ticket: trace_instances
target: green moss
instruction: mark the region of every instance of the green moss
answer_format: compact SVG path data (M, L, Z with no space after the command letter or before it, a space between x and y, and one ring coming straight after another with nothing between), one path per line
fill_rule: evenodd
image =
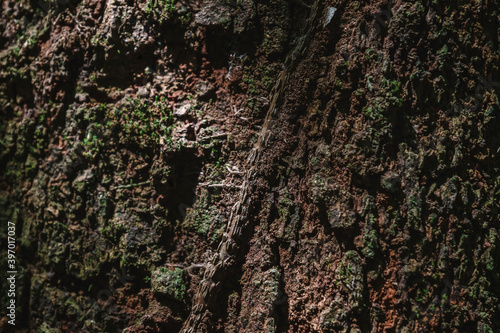
M178 0L150 0L145 7L144 10L145 13L150 15L161 23L174 19L178 19L182 23L188 23L191 19L191 14L187 10L180 6L179 5L179 9L177 5Z
M225 226L224 225L219 213L214 203L218 199L219 195L213 195L208 191L204 191L198 198L193 208L188 209L186 218L183 224L184 227L189 230L194 231L198 234L207 238L214 242L221 236Z
M162 267L153 272L151 280L151 287L153 291L164 294L170 297L175 300L180 301L184 299L186 291L186 286L184 282L184 273L182 269L178 268L172 270Z
M257 92L256 88L255 81L253 78L248 75L244 75L243 80L243 82L247 84L248 88L248 92L251 94L255 94Z
M45 322L41 324L39 328L38 326L37 333L55 333L59 332L59 330L54 328L52 328Z

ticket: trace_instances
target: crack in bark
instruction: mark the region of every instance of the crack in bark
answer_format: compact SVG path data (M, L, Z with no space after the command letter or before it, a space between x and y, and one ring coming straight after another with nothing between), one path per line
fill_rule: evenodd
M256 145L252 150L248 158L249 168L244 174L238 201L231 213L227 227L216 253L212 258L211 262L207 263L204 275L194 299L192 309L181 330L182 333L204 332L202 325L210 314L210 308L215 305L215 300L229 268L237 262L232 254L236 253L239 247L238 240L241 241L244 224L248 219L248 209L252 203L252 197L248 194L257 192L256 185L253 181L257 173L261 151L266 147L272 130L272 119L276 117L278 112L278 107L282 102L282 95L290 74L308 44L314 25L317 20L319 1L315 1L311 7L310 15L304 23L304 32L297 44L288 54L285 60L285 65L273 89L271 101L265 120Z

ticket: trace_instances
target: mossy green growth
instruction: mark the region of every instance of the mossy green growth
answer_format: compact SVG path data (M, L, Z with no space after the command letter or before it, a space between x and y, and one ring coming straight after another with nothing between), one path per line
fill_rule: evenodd
M278 299L279 291L279 282L281 278L281 274L277 268L275 267L274 267L267 271L267 277L265 281L263 282L262 287L264 288L265 292L265 299L268 301L274 301Z
M151 287L153 291L159 293L164 294L175 300L180 301L184 299L186 290L186 286L184 282L184 274L182 269L178 268L172 270L162 267L153 272L151 280Z
M57 333L58 331L57 329L53 328L51 328L45 321L38 329L37 333Z
M186 23L190 21L191 15L184 7L180 6L178 8L176 0L150 0L145 7L144 10L145 13L151 15L161 23L177 18L179 19L181 23Z
M110 115L114 123L121 123L121 133L123 136L123 143L128 144L137 145L141 148L158 146L167 143L172 143L171 132L172 134L174 120L172 111L168 109L164 98L153 102L143 99L130 99L128 109L121 110L115 109Z
M218 195L213 195L206 191L199 196L193 208L189 209L183 225L186 229L194 231L198 234L207 238L214 242L221 236L225 226L221 217L215 205L216 200L218 199Z

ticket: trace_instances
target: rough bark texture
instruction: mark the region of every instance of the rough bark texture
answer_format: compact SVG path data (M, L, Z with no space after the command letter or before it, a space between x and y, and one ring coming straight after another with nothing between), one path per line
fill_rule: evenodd
M172 0L65 0L57 2L3 0L0 23L0 148L0 263L2 291L10 288L6 280L8 220L16 223L16 331L27 332L500 332L499 219L500 196L499 21L499 1L410 1L215 0L188 2ZM4 314L9 298L2 292L0 330L13 331Z

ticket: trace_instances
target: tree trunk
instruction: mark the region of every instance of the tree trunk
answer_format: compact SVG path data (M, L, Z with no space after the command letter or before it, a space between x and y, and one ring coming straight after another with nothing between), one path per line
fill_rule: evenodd
M495 332L500 330L499 224L500 191L499 28L499 1L370 1L267 0L149 1L60 0L56 2L3 0L1 17L0 140L0 222L2 285L0 326L4 331L39 332Z

